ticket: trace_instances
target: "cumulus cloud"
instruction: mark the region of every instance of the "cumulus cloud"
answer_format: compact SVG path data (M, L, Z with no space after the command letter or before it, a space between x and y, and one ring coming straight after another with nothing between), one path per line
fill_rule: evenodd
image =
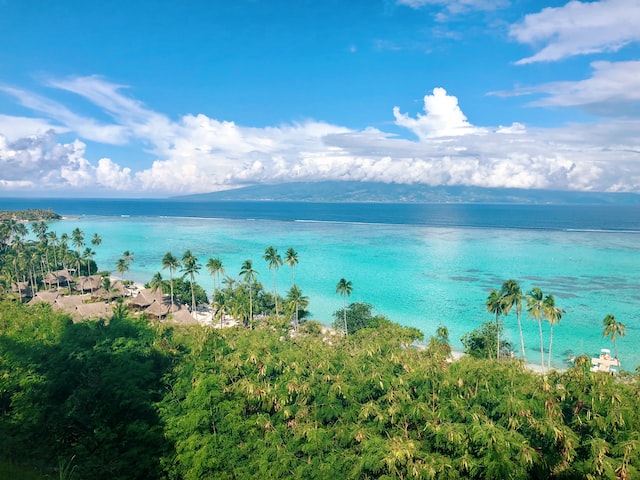
M628 44L640 41L640 31L637 27L640 22L640 0L603 0L592 2L571 1L562 7L544 9L538 13L526 15L523 21L511 26L510 34L516 41L536 47L543 45L534 55L518 60L518 64L555 61L577 55L616 51Z
M80 141L61 143L54 131L13 140L0 136L0 184L16 189L29 185L91 188L140 194L170 194L208 192L252 183L329 180L354 180L436 185L466 185L498 187L543 188L608 191L640 191L640 147L637 134L640 121L620 120L550 129L535 129L516 122L509 126L475 126L468 120L456 97L439 87L424 97L424 112L413 117L396 107L393 111L396 126L416 135L418 140L410 140L373 128L356 131L343 127L313 120L261 128L247 127L201 114L189 114L173 120L126 96L121 86L112 85L97 76L49 83L82 96L104 109L123 131L123 138L134 139L146 145L155 158L152 162L134 170L117 159L103 158L93 162L86 153L86 145Z
M435 88L432 95L424 95L424 115L419 113L415 119L406 114L401 114L399 107L394 107L393 112L397 125L404 127L412 131L422 140L430 138L484 133L485 131L470 124L458 105L458 99L454 96L447 95L446 89L440 88Z

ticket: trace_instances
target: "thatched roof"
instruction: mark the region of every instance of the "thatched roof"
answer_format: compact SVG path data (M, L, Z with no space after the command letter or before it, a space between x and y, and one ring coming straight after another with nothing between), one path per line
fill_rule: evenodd
M79 278L76 283L76 289L79 291L93 291L99 289L102 285L102 276L98 275L92 275L90 276L84 276Z
M154 293L151 289L146 288L141 290L129 303L131 306L143 309L149 307L153 302L165 303L164 297L169 298L168 296L164 296L160 290L156 290Z
M42 303L42 302L47 303L53 306L56 302L56 299L60 296L58 291L52 290L54 291L41 291L35 293L34 297L27 303L31 304Z
M197 324L199 323L191 314L186 306L182 306L177 312L171 314L167 319L167 321L183 324Z
M112 313L112 308L104 302L97 302L93 303L80 304L76 306L76 310L79 315L84 319L93 318L104 318L111 317Z
M19 293L26 296L31 296L32 292L29 282L24 281L26 282L19 282L15 283L15 282L11 285L12 289L12 291Z
M76 306L83 303L84 297L80 295L70 295L68 296L58 296L55 300L54 307L58 308L70 313L76 310Z
M60 285L64 286L68 285L71 281L71 275L67 269L63 269L57 271L48 273L44 278L43 282L48 285Z

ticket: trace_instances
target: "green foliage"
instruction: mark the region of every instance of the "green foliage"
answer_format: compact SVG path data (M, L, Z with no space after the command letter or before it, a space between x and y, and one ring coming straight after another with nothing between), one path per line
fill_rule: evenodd
M53 478L72 474L74 478L118 479L141 478L193 479L278 478L427 478L516 479L539 478L639 478L640 469L640 412L636 407L640 384L637 376L629 375L622 381L609 375L589 372L583 365L544 376L528 372L520 362L495 362L468 356L452 363L448 358L448 331L440 326L425 350L411 346L422 334L378 316L350 337L326 334L314 321L306 324L291 338L265 321L261 329L150 326L121 312L106 321L74 324L48 307L0 302L0 461L32 466ZM485 330L483 335L496 342L495 331Z
M498 339L502 332L503 327L501 322L485 322L479 327L463 335L460 341L463 343L465 353L477 358L496 358L498 346ZM508 356L511 351L511 346L510 342L500 341L500 353L502 357Z
M182 277L173 278L173 287L175 296L182 304L191 305L191 288L189 280ZM194 282L194 293L197 305L208 304L209 302L206 292L197 282ZM169 295L171 290L169 280L162 280L162 293Z
M32 307L2 302L0 306L0 448L1 457L46 470L58 465L58 459L74 459L74 465L63 463L68 479L72 472L78 478L112 479L159 478L160 471L157 459L167 448L154 404L161 399L164 388L162 378L169 365L169 356L154 346L159 335L140 321L114 316L108 325L103 321L74 324L67 316L53 312L49 306L41 304Z
M352 334L363 328L375 328L384 322L389 320L383 315L372 315L373 306L371 304L359 302L353 302L348 305L346 309L346 319L348 332ZM334 318L333 327L337 329L344 329L344 317L345 311L341 309L335 311L333 315Z

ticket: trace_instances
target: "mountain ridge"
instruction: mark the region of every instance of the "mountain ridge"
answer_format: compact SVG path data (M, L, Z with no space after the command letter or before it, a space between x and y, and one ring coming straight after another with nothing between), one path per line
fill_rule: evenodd
M546 204L589 204L640 205L640 194L625 192L589 192L503 188L490 188L463 186L439 186L392 184L373 182L343 181L323 181L321 182L300 182L277 184L253 185L234 189L205 193L177 196L171 198L178 201L278 201L344 203L471 203Z

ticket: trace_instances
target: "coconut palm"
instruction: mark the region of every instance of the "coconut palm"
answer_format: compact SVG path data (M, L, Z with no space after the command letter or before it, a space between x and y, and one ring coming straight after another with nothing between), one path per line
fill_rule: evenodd
M608 337L612 340L614 347L614 352L616 357L620 365L620 360L617 349L616 340L617 337L624 337L626 334L626 327L624 323L618 322L613 314L607 314L604 319L602 325L604 329L603 332L603 337Z
M162 269L169 269L170 275L170 283L171 305L171 311L174 312L174 301L173 278L173 272L177 269L181 267L179 259L173 256L171 252L167 252L164 256L162 260Z
M272 275L274 284L274 294L275 306L276 318L279 315L278 308L277 283L276 285L276 272L283 263L283 261L281 257L278 253L276 248L272 246L268 246L265 250L263 257L263 259L267 262L269 270L272 271Z
M544 300L544 314L550 325L549 349L548 354L548 367L550 370L551 366L552 343L553 341L553 326L561 321L564 312L565 311L556 306L554 296L550 294L547 294Z
M256 279L256 277L259 273L252 268L252 260L249 259L244 261L241 267L240 274L247 283L248 283L250 296L249 297L249 318L251 323L253 321L253 317L252 290L253 290L252 286Z
M496 289L492 289L489 294L486 301L487 312L495 314L496 331L497 347L496 357L500 360L500 351L501 347L500 342L500 331L499 318L504 312L504 305L503 298L500 293Z
M75 228L72 232L72 246L76 247L78 256L77 267L77 276L81 275L80 274L80 266L81 248L85 246L84 238L84 234L79 228Z
M116 270L122 277L124 281L124 272L128 271L129 267L128 263L123 259L125 258L121 258L117 260L115 267L116 267Z
M291 246L286 250L284 262L291 268L291 285L294 286L295 282L295 265L299 264L298 254Z
M287 294L286 300L288 304L292 307L293 315L294 326L297 332L299 325L299 311L301 308L304 309L308 306L309 302L308 297L303 295L301 289L297 285L293 285Z
M542 290L535 286L529 293L527 299L527 309L529 313L528 317L532 318L538 322L540 339L541 359L541 368L544 373L544 349L542 329L542 320L545 314L544 298Z
M503 283L500 292L503 298L503 307L504 315L508 315L512 309L515 309L519 331L520 341L523 360L526 362L526 357L521 320L523 293L518 283L514 279L509 279Z
M349 335L348 334L346 315L346 301L347 297L351 295L353 289L352 282L345 279L341 278L336 287L336 292L343 297L343 310L344 332L345 336Z
M157 292L159 289L162 294L162 283L163 281L162 276L160 272L156 272L151 279L149 283L150 288L153 293Z
M220 275L225 275L225 269L222 262L219 258L209 258L206 265L207 270L209 271L212 277L214 277L214 290L219 290L221 285L220 280Z
M195 297L194 282L194 277L196 273L200 270L201 266L198 262L197 256L196 258L189 249L183 255L182 259L182 263L183 267L181 271L189 275L190 279L190 285L192 300L192 312L196 311Z

